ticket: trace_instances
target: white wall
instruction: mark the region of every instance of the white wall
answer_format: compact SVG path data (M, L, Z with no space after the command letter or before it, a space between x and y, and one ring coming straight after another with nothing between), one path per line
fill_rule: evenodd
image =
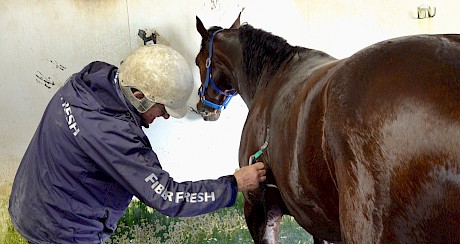
M143 44L137 36L138 29L152 28L161 34L160 41L168 44L183 54L193 68L197 87L199 83L197 69L194 65L194 58L199 49L200 38L195 28L195 15L199 16L206 26L218 25L229 27L243 7L242 21L284 37L293 45L299 45L322 50L338 58L343 58L372 43L392 37L420 33L460 33L457 16L460 11L460 0L390 0L384 1L362 0L240 0L236 1L210 0L50 0L1 0L0 5L0 91L0 108L4 112L0 118L0 182L11 182L21 158L39 122L48 100L70 75L80 70L88 63L95 60L105 61L116 65L132 50ZM189 113L185 119L158 120L146 131L164 167L178 181L218 177L225 174L231 174L238 167L237 156L241 131L247 112L244 102L238 97L233 100L217 122L204 122L196 115ZM427 3L438 8L435 18L419 20L415 19L417 6ZM198 98L194 97L188 101L192 106Z

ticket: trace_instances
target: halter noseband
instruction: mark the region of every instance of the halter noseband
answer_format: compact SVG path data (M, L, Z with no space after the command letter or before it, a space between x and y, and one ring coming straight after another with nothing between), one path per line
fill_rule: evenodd
M219 110L219 111L226 108L232 97L236 95L237 94L236 90L233 94L228 94L220 90L216 85L212 78L212 67L211 62L213 47L213 40L215 36L218 32L222 31L224 29L220 29L220 30L215 31L212 35L210 39L209 55L207 59L206 60L206 69L207 67L206 75L206 79L204 84L200 87L199 92L200 99L203 104L212 108ZM208 87L209 83L210 83L214 90L220 94L226 96L225 100L223 101L222 105L217 104L210 101L206 100L205 96L205 92Z

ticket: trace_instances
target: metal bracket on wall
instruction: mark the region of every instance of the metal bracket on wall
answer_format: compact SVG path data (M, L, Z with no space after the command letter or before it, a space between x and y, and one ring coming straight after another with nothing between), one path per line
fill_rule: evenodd
M421 6L417 7L417 17L418 19L431 18L435 16L436 12L436 8L431 6L425 5L419 5Z
M143 30L139 29L138 34L138 35L143 41L146 46L150 41L154 43L152 44L156 44L157 42L157 32L152 33L150 36L147 36L146 32Z

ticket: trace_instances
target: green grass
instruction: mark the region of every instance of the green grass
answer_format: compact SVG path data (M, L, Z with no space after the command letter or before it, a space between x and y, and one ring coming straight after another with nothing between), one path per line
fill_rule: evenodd
M27 241L19 235L19 234L14 228L11 222L8 212L8 197L11 190L11 184L0 184L0 244L16 244L27 243Z
M138 201L133 201L128 208L125 215L119 220L117 230L107 242L107 244L115 244L174 243L220 243L253 243L252 239L246 226L242 210L244 201L241 192L234 207L222 209L213 213L189 218L171 218L160 214ZM11 190L11 185L0 184L0 244L18 244L27 243L14 228L11 222L8 212L8 197ZM284 216L281 226L279 243L313 243L312 237L299 226L292 217Z
M242 197L238 197L236 206L231 208L222 209L213 213L195 217L183 218L173 218L165 216L137 201L133 201L125 214L119 221L117 230L107 243L145 243L146 241L150 243L248 243L253 242L251 238L241 211L237 206L242 206Z
M222 209L210 214L187 218L172 218L164 216L141 203L137 201L133 201L125 214L118 223L118 227L115 233L107 243L204 243L253 243L252 239L246 225L243 213L243 195L239 193L236 204L233 207ZM284 215L280 230L279 243L313 243L312 237L296 223L292 217Z

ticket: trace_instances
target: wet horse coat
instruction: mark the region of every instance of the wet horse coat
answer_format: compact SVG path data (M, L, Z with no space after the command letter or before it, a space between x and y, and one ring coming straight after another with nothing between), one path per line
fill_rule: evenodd
M321 51L291 46L283 39L247 25L240 26L238 18L230 29L222 30L213 37L212 56L209 48L211 36L221 27L206 28L197 17L197 29L203 38L200 51L196 59L203 83L206 78L206 58L211 57L212 79L221 93L216 92L211 86L199 88L205 93L202 99L221 105L227 95L237 91L250 110L242 133L239 156L240 166L247 165L249 157L267 140L269 145L260 158L270 168L267 183L274 184L279 188L263 186L252 192L246 192L244 211L249 230L256 243L277 243L280 218L284 214L292 215L301 226L315 237L334 242L373 243L460 242L460 35L423 35L402 37L374 44L345 59L338 60ZM205 120L216 120L221 112L198 102L197 108Z

